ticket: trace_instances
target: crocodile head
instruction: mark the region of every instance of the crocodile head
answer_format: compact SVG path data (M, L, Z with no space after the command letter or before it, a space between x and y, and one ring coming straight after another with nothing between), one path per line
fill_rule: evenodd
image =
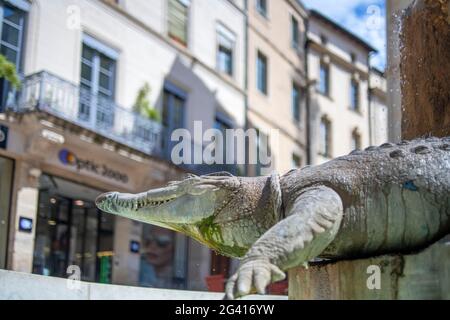
M258 239L260 235L277 222L281 204L279 192L273 193L273 189L278 187L278 176L254 178L239 178L227 173L217 173L210 175L201 176L189 175L185 180L172 182L165 187L138 194L127 194L115 192L111 192L100 195L96 200L97 207L103 211L124 217L174 230L188 235L225 255L236 257L243 256L249 247Z

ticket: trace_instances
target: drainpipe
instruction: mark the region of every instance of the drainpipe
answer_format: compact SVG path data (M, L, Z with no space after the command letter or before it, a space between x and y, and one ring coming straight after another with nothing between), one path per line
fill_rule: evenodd
M306 77L306 117L306 153L307 157L306 162L307 165L311 165L312 160L311 147L311 121L310 116L311 112L310 110L311 100L310 93L309 70L308 58L309 50L309 41L308 37L309 31L309 20L306 19L305 24L305 35L304 56L305 58L304 65Z
M244 0L244 58L244 100L245 118L244 129L246 133L249 128L248 117L249 104L248 93L248 48L249 32L248 9L248 0ZM244 168L244 176L248 176L248 166L247 161L245 161ZM248 156L249 146L248 142L244 144L246 149L245 151L245 155Z
M371 51L368 55L367 57L368 73L368 92L367 96L368 102L368 118L369 138L369 145L373 145L374 144L372 132L372 124L371 120L372 114L372 108L371 104L372 100L371 77L371 65L370 67L371 55L375 52Z

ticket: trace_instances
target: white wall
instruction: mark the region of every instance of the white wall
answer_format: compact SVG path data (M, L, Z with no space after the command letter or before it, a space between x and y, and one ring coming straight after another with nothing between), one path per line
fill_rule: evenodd
M312 134L311 151L313 164L319 164L328 160L318 154L320 120L325 115L331 122L331 156L336 157L347 154L352 150L352 133L356 129L361 138L361 144L363 148L369 145L369 114L368 91L368 73L367 58L368 52L355 42L321 22L311 19L308 37L317 44L311 46L308 55L308 76L310 81L319 81L320 63L323 56L328 56L330 61L329 65L330 79L330 94L328 98L312 89L311 110L311 122ZM350 110L350 89L352 78L357 73L359 77L359 111ZM326 47L320 44L320 35L325 35L328 41ZM356 54L356 63L352 65L350 53Z
M151 102L161 108L161 93L166 76L188 92L187 121L204 120L207 126L212 125L216 105L222 105L239 125L244 124L244 96L242 90L244 83L243 67L244 55L244 22L242 14L226 0L202 0L192 1L189 50L177 50L165 36L165 1L155 0L155 6L150 6L148 1L142 0L127 1L123 8L146 26L142 28L132 19L98 1L78 0L66 0L54 1L36 0L31 9L26 55L25 74L46 70L78 85L80 77L80 61L82 38L83 32L88 33L98 40L119 51L116 91L116 102L126 108L130 108L134 101L138 90L147 81L152 88ZM235 60L236 72L234 79L225 80L214 71L216 62L216 21L220 21L236 34ZM70 5L78 6L81 11L81 29L72 29L67 27L68 18L67 9ZM192 66L191 53L199 62ZM154 34L148 28L161 35L165 40Z

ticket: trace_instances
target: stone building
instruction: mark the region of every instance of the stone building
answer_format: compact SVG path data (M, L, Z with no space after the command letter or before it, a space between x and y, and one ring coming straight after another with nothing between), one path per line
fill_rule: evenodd
M96 282L201 290L206 288L205 279L210 275L228 276L236 264L188 238L168 231L99 212L92 202L100 192L113 190L135 193L181 178L189 171L199 174L217 171L230 171L235 174L260 175L275 170L282 174L295 167L319 163L348 152L353 148L381 142L386 127L385 82L382 73L369 68L369 53L374 50L363 41L317 12L307 10L297 0L60 0L0 0L0 25L4 35L0 43L0 52L15 63L23 81L19 93L2 79L0 84L0 268L53 276L67 277L72 265L81 267L81 279ZM187 163L175 166L171 152L175 144L170 138L172 131L187 128L194 157L209 143L202 138L206 129L256 129L257 133L244 150L248 157L255 156L259 163L248 165L224 164L206 165L202 156L199 164ZM226 153L236 151L225 141ZM269 154L269 163L262 160L260 154Z
M67 277L68 267L74 265L81 267L81 280L172 288L205 289L205 279L211 272L211 252L205 247L183 236L99 212L92 202L100 192L113 190L136 193L180 178L188 171L199 173L223 170L215 166L173 165L170 156L172 143L169 133L178 128L186 128L193 133L195 121L201 121L204 128L226 128L243 127L245 118L244 53L245 16L242 8L232 1L223 0L203 1L175 0L91 1L1 0L0 21L3 33L0 51L16 64L23 80L19 94L4 80L1 84L1 123L2 134L0 154L1 200L0 267L45 275ZM158 111L159 117L144 107L138 110L135 102L140 91ZM191 145L203 148L202 134L192 136Z
M360 149L385 138L377 131L387 127L382 121L387 121L387 115L382 120L385 101L382 93L386 91L382 73L371 70L369 61L370 55L375 49L358 37L318 12L311 9L309 17L307 54L308 58L308 78L310 82L309 95L309 117L310 135L309 144L311 160L311 164L319 164L350 152L355 149Z
M273 170L284 173L294 167L299 167L307 164L307 156L306 149L307 141L306 128L307 124L306 109L306 88L307 84L305 43L307 12L300 2L291 0L274 1L262 0L248 1L248 108L247 115L249 128L256 128L260 134L258 145L264 148L265 141L269 140L270 150L261 150L265 153L270 154L271 162L260 164L250 170L249 174L266 174ZM271 134L273 129L277 129L278 135Z

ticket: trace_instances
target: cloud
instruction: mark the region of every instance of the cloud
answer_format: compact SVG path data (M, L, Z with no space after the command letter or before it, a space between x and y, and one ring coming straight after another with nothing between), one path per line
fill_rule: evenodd
M338 1L334 0L303 0L304 5L308 8L317 10L356 35L363 39L379 51L378 54L372 56L371 64L383 70L386 65L386 27L385 0L342 0Z

